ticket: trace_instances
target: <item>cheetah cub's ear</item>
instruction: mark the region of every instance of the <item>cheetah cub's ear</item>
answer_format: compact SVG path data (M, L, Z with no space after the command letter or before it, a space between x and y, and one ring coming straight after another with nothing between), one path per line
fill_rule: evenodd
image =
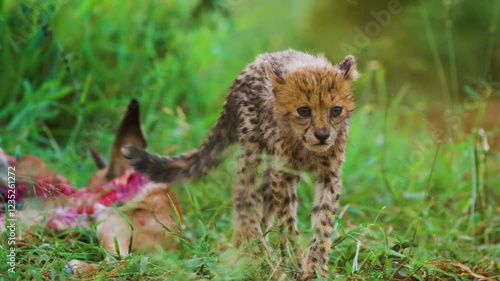
M266 73L268 76L272 85L281 84L285 84L285 79L284 81L283 75L281 71L273 67L272 66L267 60L265 63L265 69Z
M354 56L350 55L348 55L338 66L344 78L349 81L354 81L359 77L359 73L358 73Z

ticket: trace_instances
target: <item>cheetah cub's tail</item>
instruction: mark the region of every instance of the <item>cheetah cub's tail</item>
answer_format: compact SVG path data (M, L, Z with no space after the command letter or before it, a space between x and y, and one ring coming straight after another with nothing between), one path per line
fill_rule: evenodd
M147 152L134 146L124 146L121 151L134 169L146 175L154 182L181 182L188 179L197 178L203 175L212 167L218 163L218 155L231 144L237 141L236 129L233 114L230 114L233 109L227 103L217 123L212 130L210 134L203 144L195 150L176 156L162 156Z

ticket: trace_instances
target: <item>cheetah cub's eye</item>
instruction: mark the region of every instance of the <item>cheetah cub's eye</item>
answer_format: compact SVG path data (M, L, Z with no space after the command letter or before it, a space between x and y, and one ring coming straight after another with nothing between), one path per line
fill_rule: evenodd
M331 108L330 113L331 118L337 117L342 113L343 109L341 106L335 106Z
M311 116L311 109L307 107L299 107L297 110L298 115L303 118L307 118Z

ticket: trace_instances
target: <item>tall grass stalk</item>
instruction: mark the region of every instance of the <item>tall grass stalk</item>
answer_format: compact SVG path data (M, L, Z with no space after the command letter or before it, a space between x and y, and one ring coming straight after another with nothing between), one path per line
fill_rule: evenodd
M421 16L424 24L424 28L429 44L436 69L438 78L445 101L447 105L450 105L451 99L443 64L440 57L439 50L429 16L428 10L426 6L426 1L420 1L419 7Z
M500 16L500 0L496 0L493 8L491 12L492 12L490 28L488 31L489 35L489 40L486 51L486 54L484 58L484 66L483 77L488 78L491 66L495 42L498 37L497 31L498 31L499 20Z

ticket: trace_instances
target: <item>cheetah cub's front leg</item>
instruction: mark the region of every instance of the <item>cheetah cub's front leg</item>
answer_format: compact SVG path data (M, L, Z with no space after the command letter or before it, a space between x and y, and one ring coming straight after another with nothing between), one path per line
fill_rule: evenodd
M280 250L283 260L289 264L291 260L298 268L302 268L302 253L299 246L297 244L297 240L299 233L297 223L297 184L299 180L298 176L272 169L269 174L270 178L270 184L272 191L274 204L277 217L277 222L279 231L279 235Z
M328 276L328 262L330 250L332 243L331 235L334 223L334 217L338 209L339 201L341 193L342 185L337 171L332 171L328 173L322 173L315 186L315 197L313 205L311 217L313 233L306 262L306 266L303 274L299 280L310 280L316 276L316 272L319 272L325 281Z

